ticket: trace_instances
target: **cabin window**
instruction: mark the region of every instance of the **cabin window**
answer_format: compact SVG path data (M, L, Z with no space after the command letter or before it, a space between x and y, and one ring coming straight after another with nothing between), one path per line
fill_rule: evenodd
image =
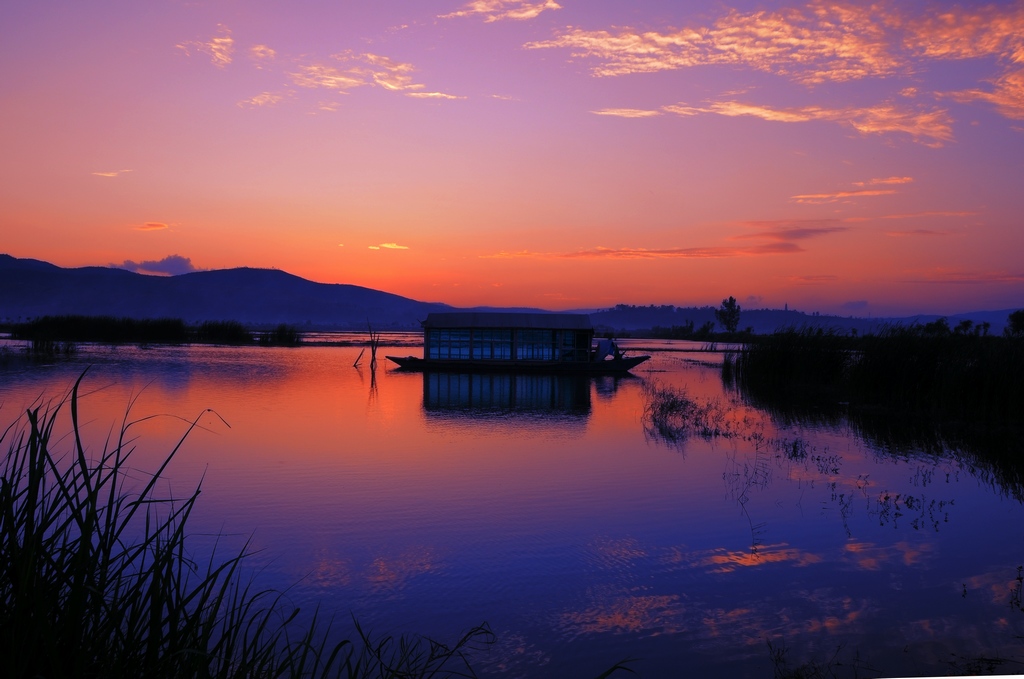
M431 359L454 360L470 359L470 330L463 330L439 329L430 331L428 341L427 357Z
M512 335L511 330L505 329L478 329L473 332L471 350L472 358L488 360L494 359L501 360L507 360L511 359Z
M585 362L589 360L590 341L587 333L570 330L556 331L556 345L558 349L558 354L559 360L569 362Z
M518 332L516 350L516 359L521 360L554 360L554 333L550 330L522 330Z

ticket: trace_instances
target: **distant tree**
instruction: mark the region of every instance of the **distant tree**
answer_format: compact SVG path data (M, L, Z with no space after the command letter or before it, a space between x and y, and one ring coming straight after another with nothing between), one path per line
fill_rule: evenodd
M1014 337L1024 337L1024 308L1010 313L1008 317L1008 324L1004 331L1007 336Z
M719 324L721 324L728 333L736 332L739 322L741 309L734 297L730 296L722 302L721 307L715 311L715 317Z
M947 320L944 316L932 322L927 323L922 327L921 331L924 335L931 336L945 336L950 334L951 330Z
M953 333L956 334L961 335L961 334L965 335L970 333L973 326L973 321L965 319L961 321L958 325L953 328Z

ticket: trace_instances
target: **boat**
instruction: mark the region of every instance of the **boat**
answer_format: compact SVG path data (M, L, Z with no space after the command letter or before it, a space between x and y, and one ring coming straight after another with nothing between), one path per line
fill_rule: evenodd
M402 369L413 371L441 371L464 372L489 371L551 373L594 375L623 374L650 359L650 355L625 356L613 339L594 340L595 332L588 315L581 314L490 312L446 312L429 314L423 324L424 357L404 356L385 356Z

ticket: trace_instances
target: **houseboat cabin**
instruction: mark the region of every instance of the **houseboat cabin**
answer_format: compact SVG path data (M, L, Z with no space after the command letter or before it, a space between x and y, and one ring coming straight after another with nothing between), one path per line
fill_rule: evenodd
M594 329L587 315L575 314L454 312L430 314L422 324L424 333L424 354L422 359L411 357L387 357L402 367L417 369L531 369L576 372L615 372L627 370L650 357L624 358L610 341L602 341L597 349L593 346Z

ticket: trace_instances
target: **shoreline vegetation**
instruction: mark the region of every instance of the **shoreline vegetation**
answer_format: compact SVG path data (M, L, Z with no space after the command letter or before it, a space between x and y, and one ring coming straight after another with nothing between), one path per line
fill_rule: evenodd
M372 636L355 623L355 638L336 641L331 624L317 609L306 627L280 591L254 589L243 568L249 547L222 560L215 554L206 562L193 561L187 523L201 490L175 498L158 491L164 472L186 439L209 409L192 421L155 473L141 479L131 460L135 442L130 404L120 427L98 455L87 449L80 436L79 390L86 373L81 374L68 396L55 406L35 406L0 433L0 443L7 451L0 463L0 645L9 677L109 676L257 678L320 677L395 679L475 677L470 655L484 653L496 638L485 623L471 628L451 645L421 636ZM62 436L54 432L61 410L70 408L71 436ZM598 679L633 670L621 661L598 675Z
M51 355L73 353L75 343L84 342L115 345L124 344L148 345L153 344L176 345L196 343L235 346L253 345L295 347L302 343L301 333L293 326L282 324L270 329L252 329L237 321L208 321L190 326L180 319L139 319L102 316L45 316L28 322L16 324L10 327L11 339L29 341L29 353Z

